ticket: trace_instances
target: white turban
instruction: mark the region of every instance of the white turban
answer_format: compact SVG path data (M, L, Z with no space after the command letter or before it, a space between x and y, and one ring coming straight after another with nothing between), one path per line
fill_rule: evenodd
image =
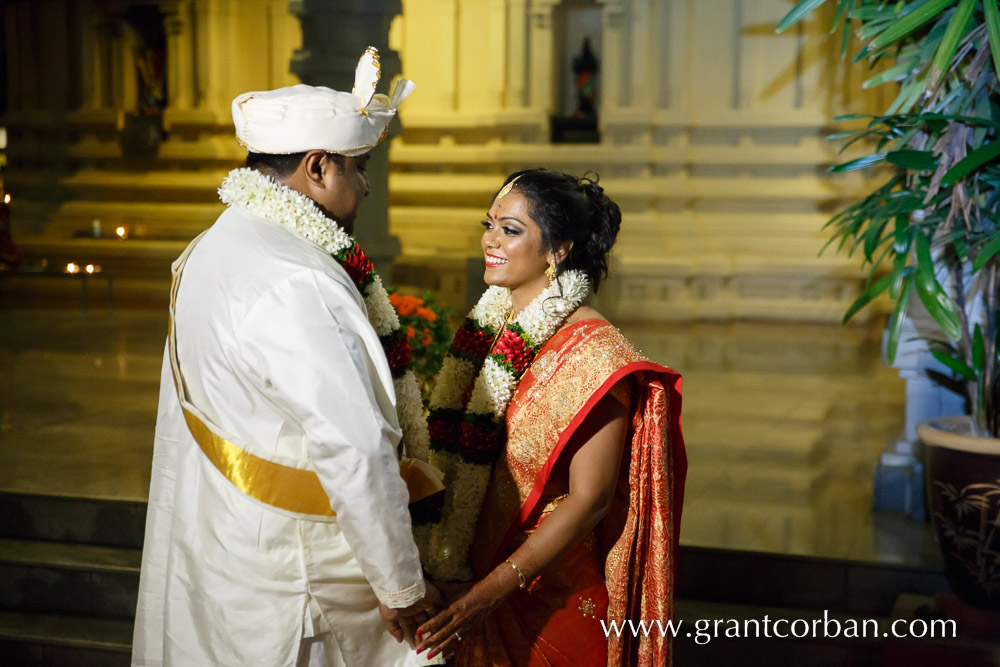
M385 137L388 125L399 105L415 89L415 84L405 79L399 79L388 97L374 92L380 77L378 51L369 46L359 61L353 90L349 93L301 84L269 91L243 93L232 102L232 113L238 141L251 152L270 154L288 154L317 149L348 156L356 156L371 150Z

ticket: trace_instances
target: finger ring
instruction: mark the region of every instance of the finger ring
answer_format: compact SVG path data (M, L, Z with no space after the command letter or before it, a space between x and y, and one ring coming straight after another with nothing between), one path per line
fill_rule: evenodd
M456 631L454 634L454 635L458 641L462 641L462 638L460 634Z

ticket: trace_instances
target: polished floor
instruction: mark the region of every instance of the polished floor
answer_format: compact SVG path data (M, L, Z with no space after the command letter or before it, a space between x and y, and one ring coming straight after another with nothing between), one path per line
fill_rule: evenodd
M684 374L683 424L690 462L682 535L684 544L923 566L936 559L928 526L871 511L872 471L881 450L902 430L903 385L896 372L881 365L876 330L827 326L738 323L683 325L626 325L621 328L650 357ZM166 312L135 310L102 311L0 308L0 490L144 500L146 496L166 319Z

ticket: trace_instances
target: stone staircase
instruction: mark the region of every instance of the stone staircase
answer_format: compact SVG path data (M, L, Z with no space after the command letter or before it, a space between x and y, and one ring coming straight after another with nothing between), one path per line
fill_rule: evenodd
M4 665L23 667L116 667L129 665L133 622L136 603L146 504L138 502L11 493L0 493L0 654Z
M14 667L123 667L129 665L145 515L144 502L0 492L0 663ZM819 618L825 609L838 618L890 618L900 592L929 597L947 589L940 571L865 563L693 547L681 547L677 616L690 630L698 623L769 618ZM854 640L811 638L781 640L713 638L709 643L696 642L693 634L678 635L674 663L680 667L722 664L891 665L894 646L880 639ZM988 646L973 645L971 650L988 652Z

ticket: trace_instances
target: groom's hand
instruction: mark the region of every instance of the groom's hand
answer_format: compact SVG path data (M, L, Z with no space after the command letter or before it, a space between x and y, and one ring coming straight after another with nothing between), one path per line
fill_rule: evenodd
M414 634L417 628L435 615L442 605L442 598L438 589L429 582L425 582L426 589L424 597L412 605L402 608L390 608L380 604L379 609L380 615L387 630L398 642L405 640L411 647L416 643Z

